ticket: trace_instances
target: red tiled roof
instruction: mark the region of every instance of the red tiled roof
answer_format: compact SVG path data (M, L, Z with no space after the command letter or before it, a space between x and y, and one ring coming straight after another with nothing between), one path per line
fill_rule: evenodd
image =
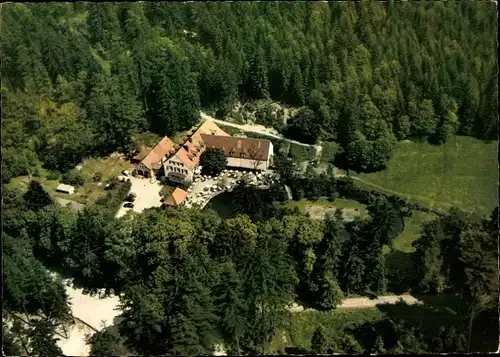
M190 169L192 169L198 164L200 155L195 156L191 155L192 158L190 158L190 154L182 147L177 151L176 155L184 164L186 166Z
M225 137L231 136L225 132L216 125L216 123L211 120L205 120L193 133L185 142L182 147L177 150L176 155L188 168L193 169L199 162L202 147L204 144L201 135L206 134L211 134L213 133Z
M133 157L134 160L141 161L151 152L152 148L147 146L143 146L138 154Z
M230 135L217 126L217 124L213 121L209 119L207 119L191 136L191 138L195 140L199 143L203 143L201 136L203 134L210 134L222 136L227 136L229 137Z
M215 135L210 135L202 134L201 137L205 144L207 149L211 148L222 149L226 157L234 157L255 160L267 161L268 159L271 141L267 140L248 138L231 137Z
M157 169L161 167L161 159L166 156L175 145L166 135L141 161L142 164L150 169Z
M184 201L188 194L188 192L184 190L179 188L175 188L172 192L172 193L167 196L163 201L164 204L168 205L172 205L174 206L179 205Z

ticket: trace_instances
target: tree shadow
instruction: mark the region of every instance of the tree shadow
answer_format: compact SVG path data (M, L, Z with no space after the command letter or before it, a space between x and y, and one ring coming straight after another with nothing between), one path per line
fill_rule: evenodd
M442 327L449 329L454 328L458 331L463 332L466 328L464 321L463 315L456 312L447 307L445 299L426 299L422 296L419 298L425 300L423 305L409 305L402 301L395 304L385 304L377 305L377 308L385 314L389 320L389 325L385 324L380 324L380 333L386 344L387 349L393 347L397 340L394 328L387 329L387 326L394 326L390 321L396 323L403 322L405 329L409 329L414 328L422 333L425 341L432 350L432 339L438 335ZM450 297L450 305L456 304L454 297Z
M309 355L310 353L310 351L304 348L298 347L285 347L285 354L288 355Z

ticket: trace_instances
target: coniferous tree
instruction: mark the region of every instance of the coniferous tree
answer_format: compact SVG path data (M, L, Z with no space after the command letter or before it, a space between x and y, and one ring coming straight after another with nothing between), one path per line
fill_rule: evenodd
M328 339L326 335L326 331L324 327L321 325L314 331L311 342L311 349L314 354L324 354L327 352L328 348Z
M213 287L214 303L218 312L220 312L218 324L225 342L225 346L229 347L238 355L241 353L240 340L248 331L247 323L245 319L246 312L246 308L242 292L241 282L232 264L225 264L223 272L217 285Z
M57 344L58 337L55 339L56 327L53 322L47 319L43 319L41 320L32 320L32 326L28 334L29 338L29 346L31 354L35 355L44 356L64 356L63 352Z
M49 193L46 192L42 186L39 181L33 180L30 183L28 190L23 196L23 198L28 208L35 211L39 210L44 207L53 204L53 201Z

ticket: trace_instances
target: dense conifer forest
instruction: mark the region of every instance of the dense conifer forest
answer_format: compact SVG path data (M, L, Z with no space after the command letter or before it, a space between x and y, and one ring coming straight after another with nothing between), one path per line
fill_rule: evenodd
M216 344L223 344L229 355L269 353L269 343L290 318L289 305L295 302L320 311L334 310L347 296L375 296L393 292L394 275L387 267L383 250L395 238L403 215L411 215L411 210L383 195L369 195L368 218L345 222L337 215L317 220L275 204L284 200L283 184L296 184L306 191L322 190L333 195L354 182L326 176L302 178L291 159L276 153L276 168L282 179L263 200L252 189L239 193L240 215L224 221L213 210L152 209L138 215L111 220L129 187L122 186L77 213L57 204L35 178L24 193L7 185L15 176L33 174L37 166L65 174L87 157L134 151L133 135L148 132L170 136L198 124L202 108L223 118L236 103L266 98L300 108L283 129L283 135L308 143L331 139L341 146L336 163L361 171L383 171L397 140L411 139L439 145L454 133L495 141L498 120L497 11L491 2L366 2L173 3L163 2L3 4L1 13L2 95L2 192L4 308L9 313L39 314L44 317L24 332L4 326L4 350L5 354L61 355L53 337L57 326L68 319L70 308L62 281L52 279L46 268L73 279L74 285L95 293L102 289L122 296L123 322L93 336L91 355L162 355L212 355ZM453 327L445 322L432 331L405 321L391 321L391 327L363 326L374 334L371 341L361 327L332 336L327 325L315 331L307 353L400 353L492 351L498 348L498 273L497 269L498 207L487 219L453 209L425 224L416 242L412 264L417 267L408 283L417 293L459 297L464 309ZM29 346L20 346L15 340L17 336L29 336Z
M104 155L114 151L129 149L131 136L146 129L164 136L186 129L199 122L199 108L210 108L222 116L238 101L267 98L303 108L289 123L286 134L308 142L324 139L335 139L343 148L337 160L360 170L379 170L384 168L395 141L408 138L441 143L453 132L489 140L497 138L498 76L496 53L497 14L494 4L487 2L387 2L354 3L199 3L193 4L158 2L137 3L11 4L2 8L2 91L4 112L2 126L4 169L1 174L4 182L29 170L33 161L41 161L47 168L66 171L88 155Z

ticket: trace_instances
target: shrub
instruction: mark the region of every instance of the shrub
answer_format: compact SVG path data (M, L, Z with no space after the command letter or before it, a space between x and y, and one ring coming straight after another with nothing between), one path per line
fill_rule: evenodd
M96 182L101 182L103 177L103 174L101 172L97 172L93 177L93 181Z
M75 170L71 170L66 173L62 176L61 180L63 183L75 186L82 186L86 183L84 179L79 172Z
M47 175L47 179L50 180L58 180L60 178L60 174L58 172L54 171L49 171Z
M226 167L227 163L227 159L225 156L223 151L219 149L208 149L202 153L200 159L200 163L202 166L202 170L203 174L208 174L213 176L217 175Z

